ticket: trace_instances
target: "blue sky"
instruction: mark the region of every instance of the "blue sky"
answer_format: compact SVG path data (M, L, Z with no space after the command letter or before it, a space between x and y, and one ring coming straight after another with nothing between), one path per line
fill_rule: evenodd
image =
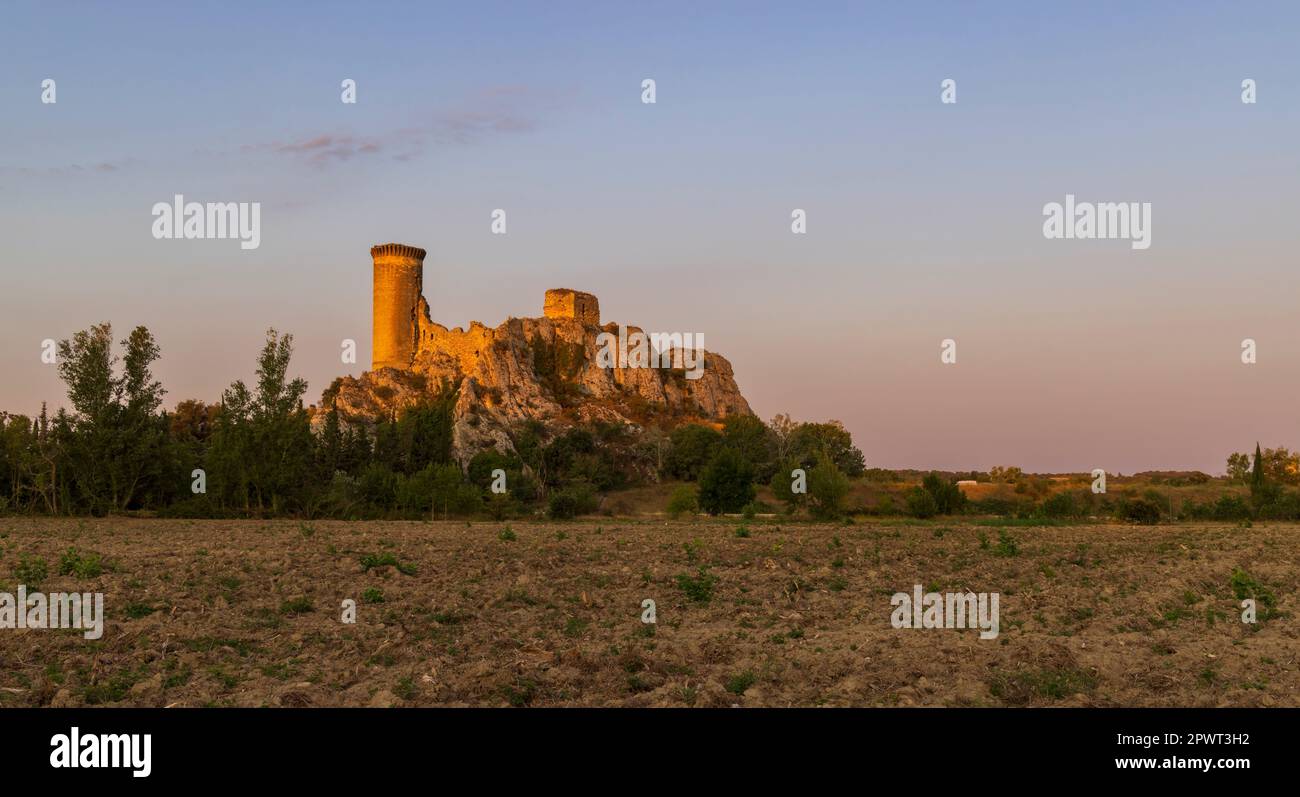
M1262 443L1299 446L1300 326L1296 321L1300 115L1300 11L1293 3L967 3L421 4L58 4L10 3L0 35L0 341L0 407L28 413L62 396L56 375L39 361L39 343L109 319L122 331L143 322L160 337L168 399L213 398L234 378L246 378L266 327L293 332L312 398L339 373L338 340L369 346L369 245L395 240L428 248L425 287L437 320L452 326L539 313L544 289L564 285L597 293L605 318L663 331L696 331L732 361L741 387L759 414L843 419L875 466L960 468L1010 464L1042 470L1221 468L1227 453ZM1142 253L1114 241L1044 241L1040 208L1068 193L1096 201L1151 201L1154 246ZM194 201L261 201L262 247L247 253L230 241L154 241L149 208L179 193ZM1260 363L1245 368L1236 357L1242 337L1259 341ZM958 365L939 367L938 343L958 340ZM509 235L490 235L491 209L507 209ZM790 210L808 210L808 235L790 234ZM939 82L957 80L958 104L939 103ZM1257 80L1259 103L1239 102L1241 79ZM42 79L58 81L57 105L39 103ZM358 104L338 101L343 78L358 81ZM640 82L656 79L658 103L642 105Z

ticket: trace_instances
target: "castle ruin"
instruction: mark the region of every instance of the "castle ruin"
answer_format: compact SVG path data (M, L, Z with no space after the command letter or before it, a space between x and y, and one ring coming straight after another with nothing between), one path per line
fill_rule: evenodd
M546 318L557 319L572 318L586 325L600 326L599 300L592 294L562 288L560 289L550 289L545 292L544 305L544 314Z
M390 367L404 370L410 367L417 353L419 333L417 309L422 300L423 264L426 253L425 249L399 244L390 243L371 247L373 275L372 369Z
M445 333L446 329L431 320L429 305L423 294L423 262L427 252L423 249L403 244L390 243L372 246L373 281L372 369L391 368L408 371L422 349L440 332ZM586 326L600 326L599 303L597 297L589 293L562 288L546 290L544 300L544 317L554 320L575 320Z

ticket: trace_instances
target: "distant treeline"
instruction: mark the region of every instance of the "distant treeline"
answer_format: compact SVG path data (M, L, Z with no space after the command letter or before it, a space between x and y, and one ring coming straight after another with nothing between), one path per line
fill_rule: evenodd
M978 499L970 499L961 491L956 476L934 472L923 477L919 486L888 489L915 476L878 469L866 471L866 481L880 485L884 493L874 504L861 503L846 507L848 513L872 515L906 515L919 518L957 514L996 516L1023 519L1071 520L1112 518L1135 523L1154 523L1164 520L1209 520L1235 522L1258 520L1300 520L1300 490L1291 489L1300 482L1296 456L1285 448L1261 449L1257 444L1254 456L1233 453L1228 459L1228 477L1217 479L1200 472L1150 472L1112 481L1106 492L1094 491L1089 475L1050 477L1023 473L1019 467L994 467L990 471L956 474L962 479L982 486L997 485L1002 489Z

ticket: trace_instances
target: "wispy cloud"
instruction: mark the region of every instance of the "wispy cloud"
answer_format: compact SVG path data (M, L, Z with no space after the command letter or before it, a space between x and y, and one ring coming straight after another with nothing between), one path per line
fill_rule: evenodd
M265 143L250 143L231 149L220 146L195 148L192 157L225 157L236 155L268 154L321 169L357 159L385 157L400 161L410 161L439 148L473 146L496 137L528 133L538 129L542 106L555 107L557 101L525 85L488 86L451 107L427 113L413 124L371 134L361 134L345 131L314 132ZM0 176L42 179L112 174L144 165L145 161L132 157L117 160L49 166L0 167Z
M277 143L270 146L271 151L277 154L304 157L312 163L319 165L333 161L346 161L358 155L369 155L381 153L385 146L379 139L349 135L324 134L300 140L283 143ZM245 147L246 151L260 149L260 147Z
M538 115L533 107L537 98L526 86L499 86L482 90L455 108L433 112L426 121L410 126L372 135L332 132L305 134L286 141L246 145L240 149L244 152L268 152L302 161L316 167L323 167L365 156L389 157L395 160L409 161L434 148L474 145L496 136L527 133L538 128Z
M105 161L82 164L78 163L59 166L41 167L0 167L0 174L4 174L28 177L46 177L50 178L102 174L110 174L141 165L144 162L132 157L114 161Z

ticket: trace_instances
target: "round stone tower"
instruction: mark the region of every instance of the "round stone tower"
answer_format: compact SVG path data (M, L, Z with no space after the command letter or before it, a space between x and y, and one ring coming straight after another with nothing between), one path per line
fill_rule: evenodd
M426 250L402 244L389 243L375 246L370 249L373 261L373 308L372 369L387 367L406 369L410 367L416 354L418 342L417 309L422 293L423 261L426 255Z

